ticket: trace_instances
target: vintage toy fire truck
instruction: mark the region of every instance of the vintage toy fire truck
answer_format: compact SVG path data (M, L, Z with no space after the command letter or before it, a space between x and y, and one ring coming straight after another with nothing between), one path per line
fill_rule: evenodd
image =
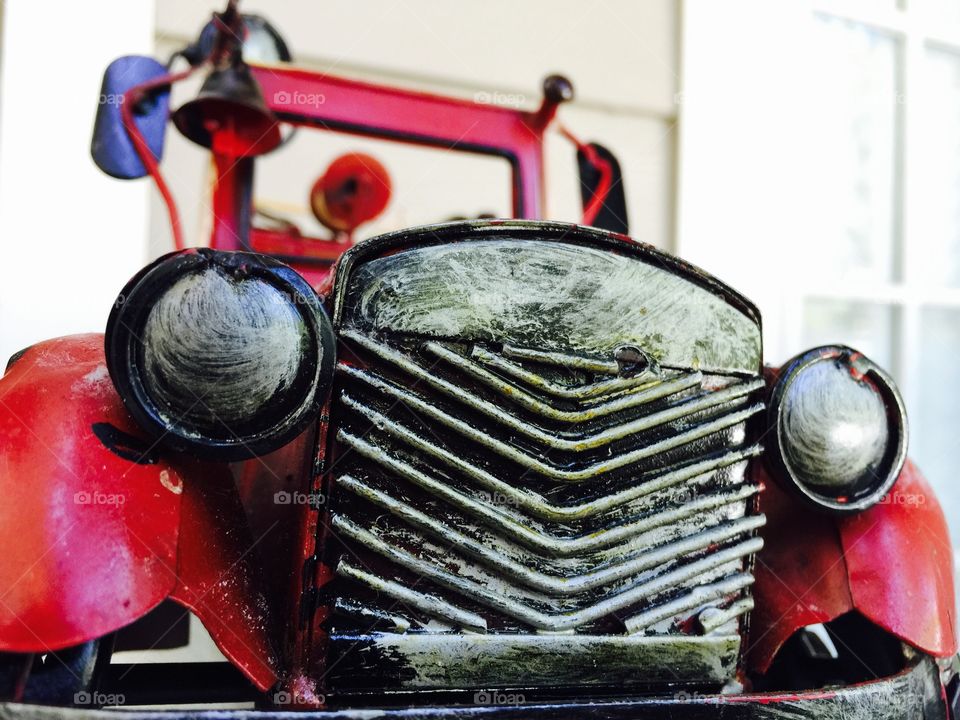
M547 79L542 107L530 112L361 83L275 64L249 64L254 46L277 62L290 56L270 23L230 5L182 55L189 67L178 72L149 58L123 57L107 69L103 90L126 101L100 107L92 154L115 177L153 176L169 203L177 250L145 267L122 289L103 333L46 340L13 356L0 383L0 646L1 716L88 717L105 711L148 715L133 705L252 701L259 712L355 718L953 718L959 706L952 557L943 514L923 477L907 458L907 425L902 401L891 377L861 354L845 346L817 347L776 369L764 366L759 312L746 298L704 272L617 232L615 158L598 146L580 145L586 215L583 226L542 221L542 136L572 87L560 77ZM332 131L506 157L512 165L514 219L462 221L404 230L353 244L352 231L384 209L390 175L371 157L354 154L335 162L311 190L311 206L333 236L315 238L258 217L251 196L254 163L292 133ZM216 172L210 247L185 249L174 204L158 167L169 120L211 153ZM201 622L229 663L110 663L111 650L182 645L188 611ZM192 72L208 73L198 96L170 115L170 86Z

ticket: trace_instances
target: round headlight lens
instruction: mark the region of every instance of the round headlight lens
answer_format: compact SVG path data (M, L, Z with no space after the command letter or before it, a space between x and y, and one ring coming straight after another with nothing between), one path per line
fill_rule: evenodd
M237 460L270 452L292 439L318 413L332 373L334 349L332 329L318 297L301 276L278 261L254 254L196 250L170 255L145 268L123 290L108 321L106 347L109 373L128 409L141 426L167 446L209 459Z
M792 490L819 508L845 513L863 510L878 502L896 481L906 456L907 424L903 402L891 378L862 354L844 346L826 346L812 350L793 359L784 367L773 393L770 422L775 440L772 458L777 476Z

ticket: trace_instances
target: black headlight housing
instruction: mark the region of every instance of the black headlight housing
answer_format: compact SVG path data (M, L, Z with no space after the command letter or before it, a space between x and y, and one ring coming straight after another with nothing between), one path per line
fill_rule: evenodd
M848 347L831 345L816 348L794 358L783 367L772 394L768 419L773 446L767 456L776 479L801 499L818 509L843 514L859 512L876 504L888 493L900 474L907 452L907 419L903 400L891 377L864 355Z
M277 260L256 254L198 249L166 255L137 274L121 292L108 320L105 343L108 371L131 416L162 445L206 459L232 461L266 454L291 441L319 413L332 379L335 349L333 331L319 297L298 273Z

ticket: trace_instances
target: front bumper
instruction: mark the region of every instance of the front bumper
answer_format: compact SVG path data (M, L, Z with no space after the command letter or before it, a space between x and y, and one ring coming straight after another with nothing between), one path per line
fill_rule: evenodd
M951 716L936 663L928 658L922 658L898 675L845 688L788 694L778 693L724 696L679 692L675 696L557 703L523 703L520 694L477 693L477 703L468 706L399 708L358 708L319 712L232 710L159 710L65 708L7 703L0 704L0 720L176 720L189 718L199 720L308 720L312 718L327 720L456 720L472 718L487 720L702 720L801 720L807 718L821 720L949 720ZM502 699L511 700L508 704L493 704Z

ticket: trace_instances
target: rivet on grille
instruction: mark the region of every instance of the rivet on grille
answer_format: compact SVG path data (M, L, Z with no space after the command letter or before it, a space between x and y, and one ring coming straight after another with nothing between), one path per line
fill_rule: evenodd
M660 369L658 363L654 359L641 349L633 345L626 345L616 348L614 355L615 359L619 366L619 375L628 377L640 374L647 371L658 373Z

